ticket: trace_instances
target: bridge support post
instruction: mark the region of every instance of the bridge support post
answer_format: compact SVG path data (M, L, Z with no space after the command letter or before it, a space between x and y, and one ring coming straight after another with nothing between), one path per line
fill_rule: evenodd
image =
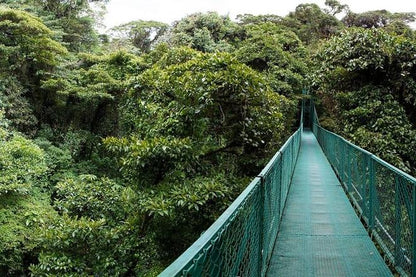
M285 179L283 175L283 166L284 161L283 156L283 152L280 156L280 164L281 164L279 172L280 174L280 178L279 195L279 211L278 215L279 219L279 227L281 222L281 218L283 211L282 202L284 190L282 189L285 181Z
M339 155L340 166L339 173L341 181L342 182L346 181L345 180L344 159L345 161L345 145L340 137L338 145L339 143L341 150L341 155Z
M347 185L347 192L350 193L351 191L352 174L351 167L351 150L349 149L347 149L346 154L347 163L347 167L346 171L347 177L346 181ZM346 147L349 147L346 142Z
M260 210L259 214L260 214L259 231L259 235L258 256L258 276L265 276L265 268L263 268L264 260L264 228L265 206L264 201L265 203L265 177L263 176L259 176L260 178L260 199L261 197L260 206Z
M412 261L411 259L412 265L412 276L415 277L416 277L416 259L415 261L416 253L416 188L414 187L412 187L412 212L412 218L413 216L412 225Z
M368 156L369 179L369 226L370 234L371 234L375 227L375 195L376 191L375 184L375 177L376 171L374 163L372 156Z
M397 176L395 176L395 230L395 235L396 233L395 242L395 247L394 260L395 266L397 266L401 267L404 258L401 243L401 228L402 230L401 221L401 216L402 214L400 198L400 183Z

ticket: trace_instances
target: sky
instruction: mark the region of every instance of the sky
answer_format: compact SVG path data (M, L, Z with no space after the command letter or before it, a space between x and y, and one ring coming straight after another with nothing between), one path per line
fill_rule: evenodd
M324 0L256 0L249 1L245 0L111 0L107 5L107 13L103 22L107 28L109 28L138 19L145 20L154 20L170 24L174 21L182 18L187 15L197 12L215 11L222 15L229 15L233 20L237 14L243 14L247 13L256 15L261 14L276 14L281 16L285 16L291 11L295 10L296 6L302 3L315 3L324 8ZM353 12L362 12L370 10L385 9L392 12L416 12L416 0L380 0L376 1L356 0L338 0L342 4L347 4Z

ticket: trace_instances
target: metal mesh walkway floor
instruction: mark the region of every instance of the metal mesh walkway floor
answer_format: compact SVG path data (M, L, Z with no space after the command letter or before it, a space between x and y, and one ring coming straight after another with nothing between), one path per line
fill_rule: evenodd
M342 187L312 132L304 131L302 138L302 144L282 220L281 227L268 270L267 276L388 276L392 275L354 211Z

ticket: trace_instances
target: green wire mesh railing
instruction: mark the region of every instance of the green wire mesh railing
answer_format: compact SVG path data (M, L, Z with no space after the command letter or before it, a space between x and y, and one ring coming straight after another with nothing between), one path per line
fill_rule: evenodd
M321 127L314 108L312 104L310 112L313 132L344 187L359 214L364 221L369 232L389 261L402 276L416 276L416 266L414 261L416 240L415 232L416 228L416 179L391 165L365 150L347 141L343 138Z
M303 128L303 103L302 103L300 127L286 142L261 172L238 197L230 206L211 226L208 230L175 261L158 276L265 276L268 263L270 259L280 224L294 169L300 148L301 136Z

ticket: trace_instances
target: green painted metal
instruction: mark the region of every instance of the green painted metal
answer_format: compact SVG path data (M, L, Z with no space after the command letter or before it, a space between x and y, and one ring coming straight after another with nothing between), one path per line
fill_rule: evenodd
M413 208L412 213L413 217L412 240L412 247L413 245L411 261L412 263L412 275L413 277L416 276L416 264L414 260L414 258L416 255L416 251L415 247L416 243L416 234L415 236L416 230L416 190L413 186L412 192Z
M416 180L412 177L392 166L367 151L324 129L320 126L316 111L311 101L308 106L302 101L300 128L292 135L261 172L208 230L203 233L199 239L174 262L159 275L164 276L266 276L269 263L274 262L275 243L279 234L279 241L287 239L282 231L282 216L288 209L286 205L294 171L296 166L302 140L304 115L310 117L308 121L322 149L340 180L356 209L367 226L371 235L401 275L412 275L416 277L416 267L413 261L416 254L416 238ZM361 246L370 251L375 249L367 235L360 234L361 238L337 238L327 241L329 249L340 249L345 252L345 244L350 243L352 248ZM315 237L309 237L310 241L299 241L299 244L320 246L327 243L323 240ZM355 224L350 225L345 222L343 229L338 228L339 234L350 229L358 230ZM362 265L368 258L354 256ZM328 195L327 199L339 199ZM337 209L337 205L333 203L332 209ZM297 178L302 178L301 174Z
M314 135L311 131L306 130L302 136L301 148L293 176L290 190L281 222L280 229L267 274L269 276L355 276L377 277L393 275L391 273L353 209L341 185L319 145Z
M246 249L250 249L247 254L252 256L250 260L256 263L260 262L258 255L260 242L258 239L261 233L259 221L261 216L260 211L261 192L260 188L261 184L261 178L255 178L249 185L231 205L195 243L164 271L159 276L206 276L208 275L217 276L222 272L229 276L241 266L236 263L238 258L236 254ZM253 266L244 261L245 267L241 269L250 274L250 271L257 271L258 265ZM251 240L247 242L247 232L250 233ZM238 236L234 233L239 231Z
M299 129L291 136L260 173L221 216L201 236L198 240L185 251L182 255L159 275L162 276L265 276L268 265L279 229L280 224L299 150L303 128L303 109L302 109Z
M416 264L415 260L416 252L416 179L361 148L349 142L340 136L321 127L315 109L311 113L312 129L320 144L325 154L338 176L347 193L366 224L371 236L375 239L387 258L402 276L416 276Z

